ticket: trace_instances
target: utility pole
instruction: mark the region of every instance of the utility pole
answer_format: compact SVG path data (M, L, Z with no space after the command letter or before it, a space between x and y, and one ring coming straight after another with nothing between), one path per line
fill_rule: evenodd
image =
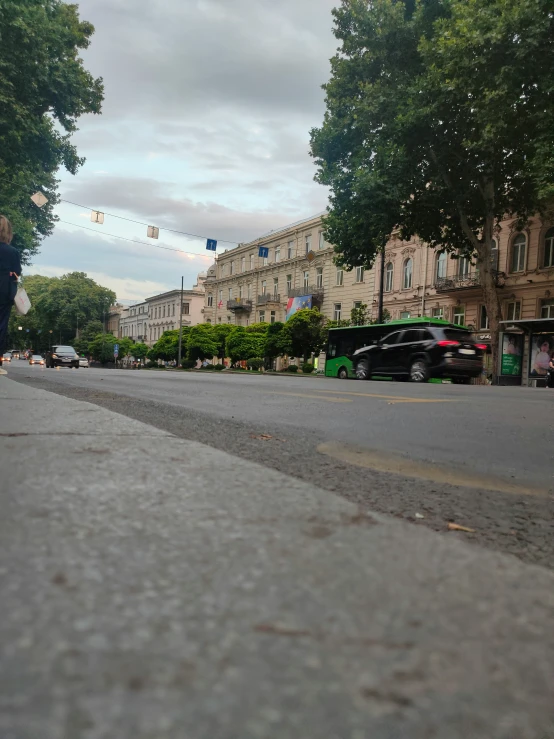
M381 249L380 266L380 280L379 287L378 310L378 316L377 323L382 325L383 321L383 303L384 289L385 267L385 244L383 244Z
M181 284L180 302L179 321L179 333L178 356L178 368L182 367L181 366L182 348L182 327L183 305L183 296L184 278L182 275Z

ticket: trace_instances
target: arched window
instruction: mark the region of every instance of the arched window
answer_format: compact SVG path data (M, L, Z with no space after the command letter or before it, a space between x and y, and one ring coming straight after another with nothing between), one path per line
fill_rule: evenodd
M511 263L511 272L520 272L525 270L526 258L526 238L525 234L521 233L514 238L512 246Z
M437 280L440 280L446 278L447 266L447 257L446 252L442 251L437 255L436 264L436 276Z
M408 289L412 288L413 274L413 259L409 258L405 260L403 270L403 289Z
M554 267L554 227L548 230L545 235L544 250L543 267Z
M458 278L465 278L469 275L470 271L471 263L470 259L466 256L463 256L458 259Z
M394 270L393 265L390 261L386 266L385 271L385 281L384 292L391 292L393 288L393 278Z

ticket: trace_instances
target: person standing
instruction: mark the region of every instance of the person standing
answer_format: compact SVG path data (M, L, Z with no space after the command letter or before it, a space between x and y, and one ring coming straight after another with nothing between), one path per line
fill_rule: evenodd
M0 214L0 367L2 363L2 357L7 349L8 331L8 325L11 311L17 291L17 281L21 273L21 267L20 254L11 244L13 233L10 221L4 216Z

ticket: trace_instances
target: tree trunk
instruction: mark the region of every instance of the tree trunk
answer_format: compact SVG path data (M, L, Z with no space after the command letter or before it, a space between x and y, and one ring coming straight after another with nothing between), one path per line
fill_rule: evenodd
M493 384L496 384L499 371L498 359L499 357L499 324L502 319L501 305L497 289L497 270L492 266L491 242L492 238L484 238L483 242L477 252L478 256L477 262L483 294L483 300L486 308L488 319L491 339L492 367Z

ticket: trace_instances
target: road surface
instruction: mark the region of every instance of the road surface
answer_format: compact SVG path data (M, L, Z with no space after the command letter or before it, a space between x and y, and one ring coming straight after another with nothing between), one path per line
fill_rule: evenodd
M388 513L445 533L449 522L475 529L475 533L448 533L519 557L524 561L554 568L554 469L552 447L554 436L554 393L544 389L348 381L324 378L224 373L84 369L76 370L49 370L15 361L7 370L12 379L97 404L185 438L195 440L314 483L359 504L363 508Z

